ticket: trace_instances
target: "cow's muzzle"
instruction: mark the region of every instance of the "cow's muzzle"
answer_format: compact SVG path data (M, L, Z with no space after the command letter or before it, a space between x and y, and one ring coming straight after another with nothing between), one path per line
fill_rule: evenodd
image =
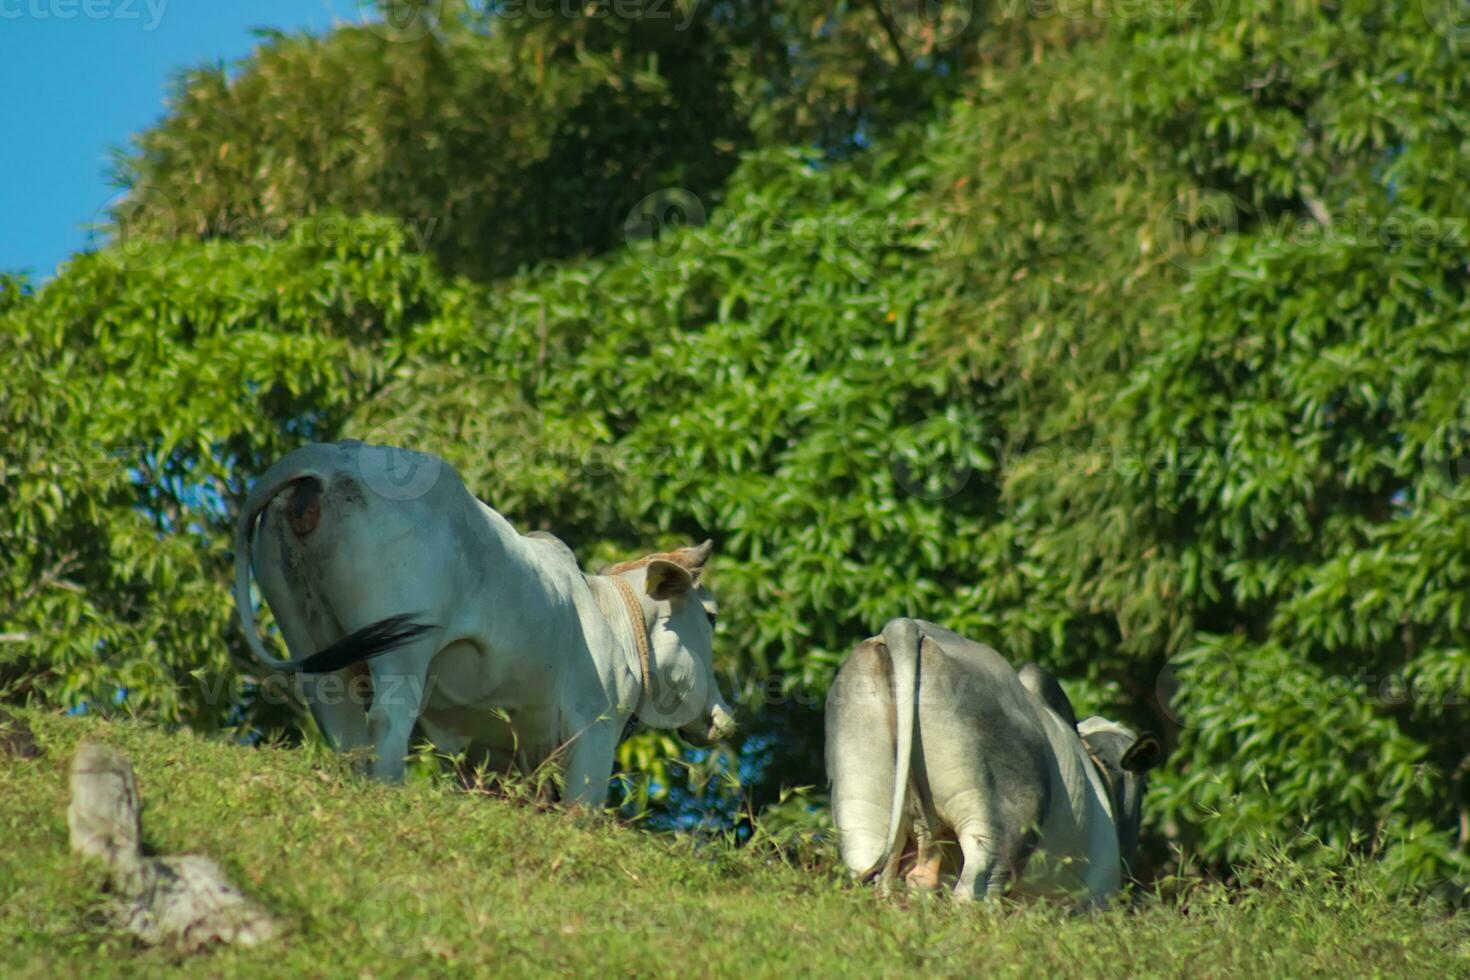
M716 705L707 718L678 730L682 739L696 747L706 747L732 736L737 731L734 719L722 705Z

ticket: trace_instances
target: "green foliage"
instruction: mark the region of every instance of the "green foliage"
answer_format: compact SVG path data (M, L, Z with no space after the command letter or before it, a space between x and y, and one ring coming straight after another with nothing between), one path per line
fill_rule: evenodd
M1018 530L991 533L1018 546L1009 560L1029 573L1022 603L987 590L984 607L1054 641L1041 657L1066 677L1088 676L1167 727L1176 750L1153 798L1155 815L1177 844L1232 861L1247 854L1254 830L1306 828L1333 848L1376 850L1415 875L1441 861L1464 862L1470 822L1466 805L1464 595L1464 495L1467 231L1464 181L1448 179L1467 133L1465 52L1425 20L1421 5L1242 3L1216 10L1222 25L1169 16L1117 18L1027 71L982 75L980 95L956 109L935 164L938 202L970 227L951 278L957 284L930 335L988 391L1008 452L1000 510Z

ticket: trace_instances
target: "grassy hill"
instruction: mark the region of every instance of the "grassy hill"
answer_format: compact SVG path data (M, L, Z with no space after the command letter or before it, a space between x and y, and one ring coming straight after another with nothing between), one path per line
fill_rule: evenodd
M1393 897L1371 867L1336 874L1283 863L1261 866L1259 883L1248 889L1185 883L1095 916L1073 916L1057 907L960 908L947 901L888 901L845 882L822 851L794 865L752 848L652 833L602 818L573 816L424 781L400 788L375 786L320 749L248 749L182 732L171 735L137 724L33 713L25 716L45 754L35 759L0 757L0 958L7 976L154 975L161 969L218 977L296 974L381 977L444 973L676 976L891 975L916 970L943 974L1157 976L1463 975L1470 970L1470 915ZM157 852L205 852L287 926L284 938L261 948L226 950L190 958L138 946L99 917L101 874L69 855L65 819L68 765L80 738L102 738L132 756L144 801L144 838Z

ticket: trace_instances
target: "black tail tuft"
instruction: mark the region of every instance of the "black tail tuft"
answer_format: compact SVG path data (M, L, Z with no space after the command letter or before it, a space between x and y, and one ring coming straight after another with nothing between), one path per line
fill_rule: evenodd
M434 627L413 622L413 615L404 614L391 617L375 622L352 633L322 650L296 663L295 668L300 673L316 674L332 672L396 649Z

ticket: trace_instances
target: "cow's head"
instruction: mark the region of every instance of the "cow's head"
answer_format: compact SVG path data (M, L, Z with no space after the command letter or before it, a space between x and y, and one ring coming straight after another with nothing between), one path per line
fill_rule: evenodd
M1120 854L1125 865L1131 866L1136 853L1141 823L1141 806L1147 783L1147 772L1160 762L1161 747L1156 737L1146 733L1138 737L1122 726L1097 716L1092 716L1077 724L1078 733L1091 755L1104 770L1104 781L1108 786L1119 842Z
M647 623L651 665L651 690L641 698L636 714L640 721L653 727L677 730L686 741L702 747L733 734L735 727L732 713L721 695L713 666L712 643L717 606L711 593L698 582L712 552L712 541L700 545L656 554L603 571L625 577L643 604Z

